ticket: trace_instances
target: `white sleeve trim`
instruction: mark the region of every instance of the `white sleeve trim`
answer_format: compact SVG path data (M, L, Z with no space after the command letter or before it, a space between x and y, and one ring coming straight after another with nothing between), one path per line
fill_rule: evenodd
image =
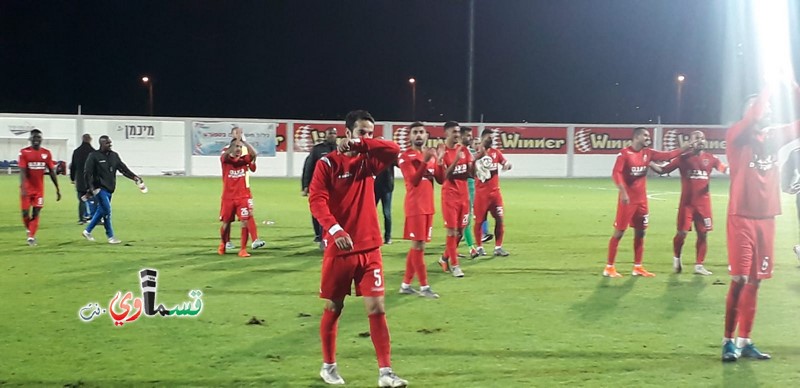
M343 231L343 228L338 224L333 225L328 231L328 233L332 236L339 231Z

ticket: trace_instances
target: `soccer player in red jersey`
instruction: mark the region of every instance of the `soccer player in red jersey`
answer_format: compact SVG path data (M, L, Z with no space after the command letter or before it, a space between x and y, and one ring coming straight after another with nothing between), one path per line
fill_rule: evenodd
M618 245L628 226L632 226L635 232L634 241L634 266L632 276L654 277L653 273L647 271L642 265L645 232L648 222L648 207L646 189L646 177L650 163L654 161L666 161L671 160L690 148L693 143L687 142L681 148L668 152L657 151L650 148L651 138L649 131L643 127L638 127L633 130L632 145L623 149L618 155L613 169L612 178L619 190L618 202L613 234L609 241L607 265L603 272L603 276L610 277L623 277L615 268L615 261Z
M486 128L481 134L481 144L475 157L476 190L474 208L475 219L474 232L478 255L486 255L482 243L482 226L489 212L495 220L495 237L496 244L494 250L494 256L506 256L510 254L502 248L504 233L504 225L503 221L504 215L502 196L500 192L498 170L508 171L513 167L505 158L500 150L492 147L492 131Z
M32 129L30 133L30 146L20 150L18 163L20 170L20 176L21 182L20 187L21 207L23 222L26 228L28 245L33 246L37 245L35 236L39 226L39 215L44 204L44 176L46 170L57 190L57 202L62 198L56 175L56 162L53 158L51 152L41 146L42 140L42 132L38 129Z
M771 278L774 264L774 248L775 216L781 213L778 162L778 149L800 136L800 120L784 126L771 126L771 109L768 102L770 93L767 88L757 97L749 98L743 118L728 129L726 136L727 154L731 177L727 224L727 238L729 270L732 279L727 297L722 355L722 361L735 361L740 357L759 359L771 359L770 355L759 351L752 343L750 336L756 311L757 294L761 280ZM800 96L800 89L794 84L795 96ZM738 327L738 337L734 343L733 336Z
M238 256L243 257L251 256L246 250L248 238L248 221L250 217L252 201L246 183L246 173L255 153L251 146L239 140L233 139L231 144L220 157L222 167L224 184L222 196L222 208L220 214L220 219L223 224L220 230L221 240L218 252L224 254L226 247L226 230L230 231L230 225L237 215L241 223L241 246ZM248 148L248 155L242 155L243 146Z
M251 248L255 250L264 247L267 243L258 237L257 226L255 220L253 209L254 208L252 192L250 190L250 173L256 171L256 154L249 151L254 148L245 141L243 131L241 127L235 126L231 129L231 136L233 140L242 140L242 156L249 154L251 158L248 169L245 173L245 179L246 191L249 199L248 203L249 209L249 218L247 219L248 227L247 227L249 235L252 240ZM233 250L234 246L230 241L230 224L223 224L225 239L224 249L219 249L218 252L221 256L228 250ZM222 151L223 153L231 146L225 146ZM223 172L222 178L224 183L226 176ZM225 204L221 203L221 211Z
M439 263L445 272L450 271L454 277L465 277L459 265L457 248L460 238L469 221L470 211L469 196L467 180L473 173L473 158L467 147L461 144L461 136L459 123L453 121L449 121L444 124L446 135L445 144L441 144L437 150L437 164L436 173L439 181L443 181L441 194L442 212L447 233L446 242L446 249Z
M695 145L694 151L678 157L662 168L662 173L666 174L676 169L680 170L682 187L677 220L677 231L673 241L674 255L673 262L675 273L682 273L681 251L687 235L694 225L697 235L696 249L695 274L707 276L713 274L703 266L707 248L707 233L713 229L709 182L711 174L714 169L723 173L727 171L727 166L711 153L704 152L706 141L704 133L698 130L692 132L690 139Z
M424 260L424 254L425 242L431 242L433 216L435 212L433 187L434 175L436 164L436 153L434 149L426 147L428 136L427 130L421 122L415 122L410 125L409 136L411 140L411 148L399 155L398 164L403 174L406 190L404 206L405 216L404 239L411 241L411 247L407 255L405 274L399 292L403 294L418 295L431 298L440 297L430 289L427 279L427 272ZM419 292L413 289L410 284L415 274L420 284Z
M309 204L312 215L317 219L325 231L323 241L325 247L321 275L320 297L326 300L320 325L323 359L320 375L327 384L344 384L344 379L339 375L335 357L337 322L344 306L344 298L351 293L351 287L355 282L356 296L363 296L369 320L370 334L377 357L379 369L378 387L396 387L405 386L409 383L392 372L390 337L385 315L384 298L385 287L380 248L383 242L375 205L374 186L375 176L396 162L400 147L392 141L373 139L374 119L367 111L358 110L347 113L345 137L339 144L337 152L329 153L317 162L309 188Z

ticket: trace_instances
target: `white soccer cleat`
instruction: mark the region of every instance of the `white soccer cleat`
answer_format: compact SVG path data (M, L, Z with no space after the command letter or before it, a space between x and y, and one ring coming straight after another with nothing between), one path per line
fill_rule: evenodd
M36 239L32 237L28 237L27 240L27 244L30 246L36 246L37 244Z
M389 370L388 372L381 373L378 380L378 387L408 387L408 381L403 379L396 375L393 371Z
M694 273L697 274L705 276L708 276L713 274L712 272L704 268L704 266L700 264L696 265L695 264Z
M333 385L344 385L345 383L344 379L339 375L336 364L326 366L324 363L320 371L320 376L325 383Z
M456 265L458 266L453 266L451 270L452 274L455 277L462 278L464 277L464 273L461 269L460 266Z
M266 246L266 242L260 239L256 239L251 245L251 247L253 250L261 248L265 246Z
M798 260L800 261L800 245L795 245L793 248L793 250Z
M675 273L681 273L682 271L682 267L681 258L679 257L673 257L673 268Z
M95 240L91 233L85 230L82 233L82 235L86 240L94 242Z
M121 240L120 240L115 237L111 237L109 238L108 239L108 243L111 244L120 244L121 242Z
M225 247L226 253L235 251L236 248L232 242L228 241L225 245Z

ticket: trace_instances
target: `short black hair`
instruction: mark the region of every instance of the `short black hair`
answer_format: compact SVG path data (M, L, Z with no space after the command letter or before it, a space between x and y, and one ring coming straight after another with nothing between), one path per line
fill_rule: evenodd
M346 128L352 131L356 122L361 120L365 120L375 123L375 121L373 117L368 111L364 110L356 110L349 112L346 116L345 120Z
M450 128L458 127L459 125L459 123L455 121L448 121L444 123L444 129L445 131Z
M472 128L467 126L461 126L460 129L461 134L464 134L472 131Z
M408 128L411 129L417 127L424 127L424 124L422 122L416 121L412 123L411 123Z
M41 130L37 129L38 128L34 128L30 131L30 135L32 136L37 134L40 135L42 134Z
M633 136L635 136L639 134L639 133L643 131L647 131L647 128L645 127L637 127L633 129Z
M481 133L481 137L488 135L492 136L493 132L492 130L487 128L488 129L484 129Z
M325 128L325 132L326 134L331 131L338 132L337 128L333 126L332 126Z
M101 142L105 140L105 141L109 140L109 136L105 135L103 135L99 137L98 142Z

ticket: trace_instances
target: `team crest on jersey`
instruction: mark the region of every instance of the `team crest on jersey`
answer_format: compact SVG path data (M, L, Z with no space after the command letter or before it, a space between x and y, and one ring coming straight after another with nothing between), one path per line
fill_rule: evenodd
M709 160L707 159L703 159L702 162L703 166L708 166L709 164Z
M643 157L644 162L647 162L648 156L647 154L644 154Z
M42 152L41 156L43 159L47 159L47 154L43 153Z

